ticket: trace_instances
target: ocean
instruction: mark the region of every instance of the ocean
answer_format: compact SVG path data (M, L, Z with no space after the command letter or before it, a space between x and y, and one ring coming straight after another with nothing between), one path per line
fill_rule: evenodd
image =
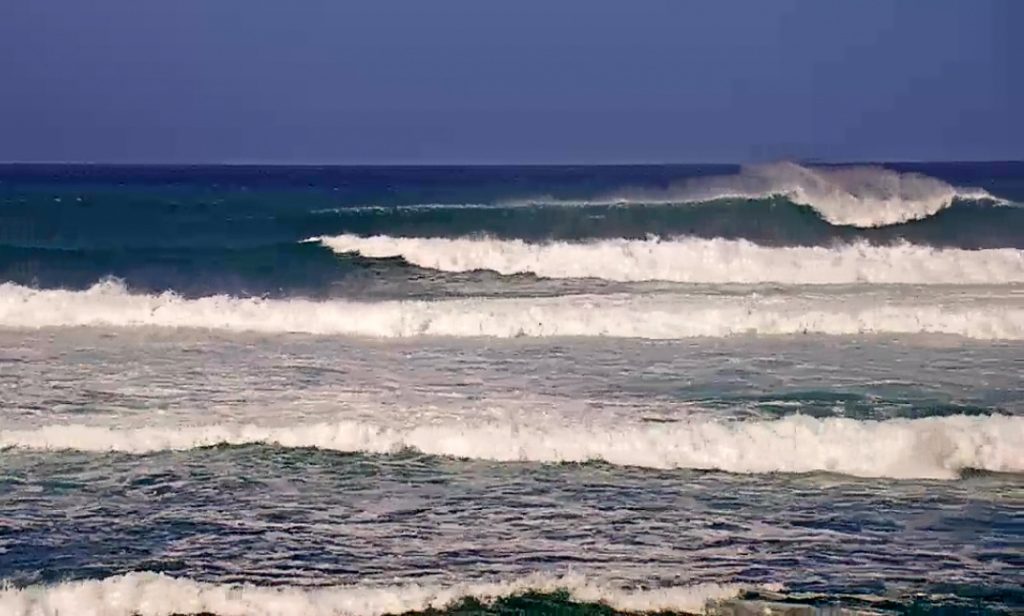
M1024 163L771 165L369 167L0 165L0 614L7 616L364 616L390 614L1024 614Z

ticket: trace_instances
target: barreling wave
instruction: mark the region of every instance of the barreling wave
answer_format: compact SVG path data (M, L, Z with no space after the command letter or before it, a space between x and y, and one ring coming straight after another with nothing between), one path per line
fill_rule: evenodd
M662 190L641 189L620 191L598 199L578 203L594 204L669 203L691 203L730 199L757 199L781 197L812 208L826 221L835 225L863 227L879 227L903 223L928 217L952 205L955 200L983 200L1001 204L1005 202L979 188L959 188L939 179L916 173L902 173L876 166L808 167L789 162L742 167L738 174L695 178Z
M1013 249L968 250L935 248L905 244L878 247L863 242L836 247L765 247L743 240L684 238L669 240L604 240L582 243L558 242L541 243L483 238L401 238L385 236L362 237L351 234L313 238L338 253L356 253L369 258L399 257L416 266L448 272L491 270L503 275L530 274L548 278L597 278L616 281L665 281L687 283L768 283L803 284L901 283L916 284L998 284L1024 282L1024 251Z
M659 294L573 295L552 297L482 298L365 302L334 300L240 298L222 295L187 299L170 292L159 294L132 294L120 281L106 280L84 291L42 290L9 283L0 284L0 326L24 328L83 326L199 328L246 332L319 334L391 338L426 336L469 337L619 337L657 339L759 335L823 334L828 335L889 334L947 334L980 339L1024 339L1024 303L1012 295L961 296L952 293L928 294L918 290L904 295L852 294Z
M470 582L448 585L412 583L392 586L358 585L324 587L268 586L206 583L154 573L138 572L96 580L66 582L51 586L0 589L0 611L6 616L62 616L68 614L103 614L109 616L163 616L197 614L229 616L373 616L446 609L468 598L486 603L521 594L566 592L575 602L600 603L617 610L632 612L670 611L692 613L702 612L709 603L734 598L745 590L743 586L712 583L651 589L627 589L594 583L579 575L558 576L537 574L505 582ZM777 589L775 584L760 588Z
M1024 416L955 416L877 421L792 415L778 420L754 421L687 420L674 423L627 425L567 424L546 420L535 423L435 423L406 427L352 421L271 427L248 424L130 428L125 429L79 425L57 425L15 430L0 430L0 446L44 450L118 451L136 454L222 445L267 444L285 447L308 447L345 452L386 454L408 449L431 455L505 462L576 463L599 461L617 465L664 469L704 469L746 474L828 472L867 477L952 479L965 469L999 472L1024 472Z

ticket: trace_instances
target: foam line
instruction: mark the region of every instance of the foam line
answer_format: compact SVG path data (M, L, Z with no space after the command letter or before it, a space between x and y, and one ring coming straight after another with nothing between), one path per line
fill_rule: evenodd
M73 614L94 614L106 616L163 616L207 613L219 616L373 616L445 608L465 598L474 598L488 603L501 598L531 592L548 593L564 590L576 601L605 604L618 610L643 612L662 611L700 612L710 602L734 598L744 589L739 586L708 583L686 587L669 587L649 590L617 588L593 583L578 575L556 576L538 574L506 582L469 582L447 586L431 584L413 584L390 586L358 585L326 587L265 587L243 584L212 584L152 573L130 573L99 580L68 582L55 585L0 589L0 612L6 616L63 616Z
M464 238L401 238L385 236L361 237L352 234L313 238L338 253L357 253L370 258L400 257L413 265L448 272L491 270L504 275L531 274L548 278L596 278L617 281L663 281L687 283L760 283L811 284L894 283L925 284L995 284L1024 282L1024 251L1013 249L970 250L933 248L908 244L877 246L862 243L833 247L763 247L745 240L683 238L672 240L605 240L582 243L556 242L536 244L515 240Z
M141 454L166 450L181 450L218 445L269 444L285 447L313 447L327 450L386 454L410 448L431 455L498 461L551 463L601 461L617 465L665 469L704 469L740 473L779 473L830 472L867 477L952 479L966 468L997 472L1024 472L1024 416L960 416L868 421L795 415L771 421L725 421L695 420L664 424L564 425L554 422L434 423L406 428L354 421L271 427L252 424L154 427L127 429L79 425L58 425L0 431L0 446L44 450L76 450Z
M426 336L467 337L621 337L659 339L745 335L784 335L814 333L831 335L936 333L983 339L1024 339L1024 304L1015 295L964 297L949 293L927 294L917 291L905 295L849 294L764 294L580 295L539 298L478 298L413 301L363 302L332 300L238 298L220 295L187 300L170 292L158 295L130 294L122 283L108 279L84 291L34 289L10 283L0 284L0 327L27 328L77 326L201 328L245 332L282 333L288 332L390 338Z

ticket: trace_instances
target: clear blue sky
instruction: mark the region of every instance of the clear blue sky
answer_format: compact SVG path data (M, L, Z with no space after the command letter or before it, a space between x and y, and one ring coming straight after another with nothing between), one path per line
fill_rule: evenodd
M788 157L839 160L1023 159L1024 150L1024 0L946 0L736 0L520 0L500 3L481 0L3 0L0 4L0 160L47 161L359 163L648 162L738 162Z

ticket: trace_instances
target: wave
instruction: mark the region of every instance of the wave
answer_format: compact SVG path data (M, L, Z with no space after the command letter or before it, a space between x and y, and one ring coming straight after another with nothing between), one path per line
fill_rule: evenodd
M632 612L673 611L691 613L701 612L707 604L737 597L745 588L738 585L706 583L687 587L679 586L646 590L620 588L594 583L579 575L554 576L538 574L506 582L470 582L446 586L414 583L390 586L357 585L322 587L270 587L247 584L224 584L206 583L154 573L137 572L96 580L66 582L51 586L0 589L0 611L7 616L53 616L84 613L117 616L169 616L175 614L213 614L217 616L372 616L444 609L470 598L489 603L499 599L529 593L567 592L573 600L588 603L602 603L614 609Z
M694 178L661 190L640 189L620 191L595 200L576 202L562 201L563 204L695 203L727 199L756 199L782 197L813 209L826 221L835 225L862 227L878 227L899 224L928 217L952 205L956 199L989 201L1000 204L1006 203L981 188L956 187L942 180L917 173L899 172L877 166L808 167L789 162L747 166L734 175Z
M142 454L166 450L183 450L220 445L268 444L285 447L311 447L333 451L384 454L410 449L429 455L508 462L573 463L600 461L616 465L664 469L701 469L740 473L788 473L829 472L868 477L952 479L965 469L999 472L1024 472L1024 417L996 415L982 416L965 415L877 421L792 415L778 420L738 421L690 420L673 423L630 425L568 425L554 422L434 423L407 428L354 421L326 422L279 427L248 424L130 428L123 429L81 425L56 425L15 430L0 430L0 446L44 450L70 450Z
M100 278L113 277L130 281L132 289L160 292L172 289L180 294L192 297L220 293L243 295L292 295L326 293L334 285L343 284L354 268L346 259L338 259L318 246L293 242L283 242L263 245L235 246L132 246L120 248L0 245L0 278L12 282L47 287L86 288Z
M803 284L901 283L918 284L995 284L1024 282L1024 251L1013 249L969 250L935 248L905 244L878 247L863 242L836 247L763 247L745 240L683 238L671 240L603 240L584 243L554 242L533 244L518 240L459 238L400 238L385 236L362 237L348 234L339 236L310 238L339 253L356 253L369 258L400 257L413 265L448 272L491 270L504 275L529 273L548 278L598 278L616 281L664 281L688 283L768 283Z
M36 289L10 283L0 284L0 327L30 328L71 326L154 327L191 328L270 333L299 333L394 338L425 336L474 337L621 337L655 339L757 335L825 334L829 335L942 333L980 339L1024 339L1024 305L1014 295L962 296L947 292L930 296L918 291L904 295L883 295L865 292L838 294L723 294L575 295L551 297L483 298L365 302L334 300L240 298L222 295L186 299L168 291L159 295L131 294L121 281L107 280L82 291Z

